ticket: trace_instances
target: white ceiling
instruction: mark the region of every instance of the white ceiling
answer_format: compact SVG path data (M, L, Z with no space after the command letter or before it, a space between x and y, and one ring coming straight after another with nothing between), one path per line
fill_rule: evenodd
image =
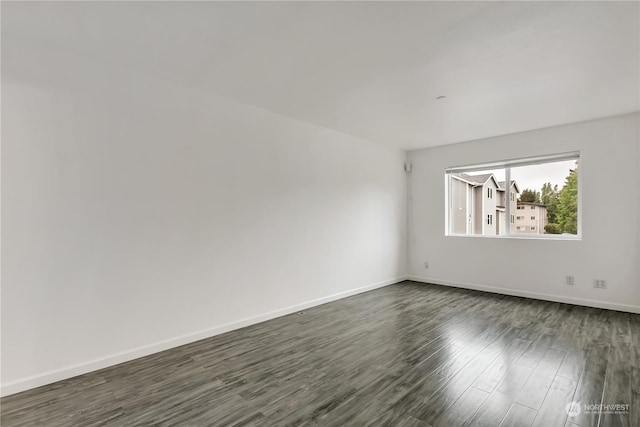
M317 2L42 2L2 2L2 34L10 34L154 75L366 139L406 149L441 145L640 110L640 11L638 2ZM438 95L447 95L443 102L434 100Z

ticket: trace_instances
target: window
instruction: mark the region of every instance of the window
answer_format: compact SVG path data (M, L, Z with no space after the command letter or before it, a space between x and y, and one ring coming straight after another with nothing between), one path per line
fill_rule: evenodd
M445 230L447 235L497 235L516 238L518 234L526 233L526 237L552 237L574 238L579 237L581 228L579 176L580 152L573 152L520 159L499 161L482 164L447 168L445 172L446 182L445 197L447 213L445 217ZM516 226L515 221L524 221L527 216L532 221L540 221L536 226L524 225ZM502 199L508 190L511 203L504 203ZM496 188L500 207L493 199ZM528 209L531 215L522 215L519 211ZM483 217L486 222L486 226L482 224Z

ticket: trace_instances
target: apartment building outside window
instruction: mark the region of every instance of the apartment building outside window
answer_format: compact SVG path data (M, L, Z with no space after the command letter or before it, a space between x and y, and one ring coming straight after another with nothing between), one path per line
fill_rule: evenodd
M446 235L507 236L511 237L525 234L535 237L555 237L559 235L565 238L580 237L580 222L578 182L578 169L580 153L575 152L555 155L548 155L523 159L503 161L486 164L446 168L446 205L447 211L445 229ZM526 209L530 215L513 215L517 212Z

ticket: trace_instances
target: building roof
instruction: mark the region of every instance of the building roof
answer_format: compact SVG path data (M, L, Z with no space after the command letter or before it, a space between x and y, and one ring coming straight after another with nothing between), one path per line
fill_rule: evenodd
M462 173L454 173L450 174L457 179L467 183L471 185L475 188L476 187L485 185L489 180L492 180L496 186L496 191L501 191L497 180L493 173L474 175L470 175Z
M505 181L498 181L492 173L473 175L462 173L454 173L451 175L457 178L474 186L484 185L489 179L493 180L497 187L497 191L505 191ZM511 185L516 187L516 193L520 193L520 189L515 180L511 180Z
M506 181L499 181L498 184L499 190L505 191L505 187ZM515 186L518 193L520 192L519 187L516 182L515 180L511 180L511 186Z
M545 204L529 202L522 202L518 201L517 204L518 205L532 205L540 207L546 207L546 205Z
M459 178L472 184L483 185L487 180L493 176L494 175L490 173L488 174L474 175L470 175L462 173L456 173L452 174L452 175Z

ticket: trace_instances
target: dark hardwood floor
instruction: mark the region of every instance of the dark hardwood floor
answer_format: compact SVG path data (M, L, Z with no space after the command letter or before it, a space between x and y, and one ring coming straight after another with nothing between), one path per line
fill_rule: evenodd
M407 282L352 297L92 373L1 399L1 426L167 425L192 426L372 425L377 426L640 426L640 315ZM630 405L625 413L583 407L587 404ZM579 402L580 413L568 418L565 408L572 401Z

